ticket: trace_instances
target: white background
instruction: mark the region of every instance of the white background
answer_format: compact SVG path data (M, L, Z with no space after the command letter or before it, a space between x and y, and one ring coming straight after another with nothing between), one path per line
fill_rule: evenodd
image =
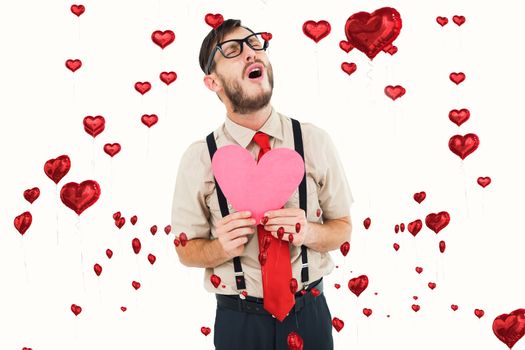
M174 233L164 235L163 228L170 223L172 194L180 156L191 142L203 138L225 120L225 109L215 95L204 87L197 51L210 27L204 23L205 13L221 13L226 18L238 18L255 31L270 31L273 35L268 53L276 75L273 104L284 115L313 123L329 132L338 148L354 196L351 250L345 259L338 250L331 253L339 268L325 278L326 294L332 315L346 322L343 330L333 332L336 349L436 349L451 348L506 349L491 331L494 317L525 306L523 267L524 232L522 223L524 190L522 84L524 80L521 13L517 2L441 1L419 3L412 1L238 1L88 1L80 19L70 12L70 1L46 1L2 2L0 12L1 63L0 68L2 179L0 186L0 349L71 349L213 349L215 298L203 289L202 270L180 265L173 246ZM394 56L381 52L371 61L356 49L347 54L338 47L347 17L359 11L371 12L387 5L399 10L404 24L394 44L400 49ZM61 186L70 181L80 182L89 179L97 180L103 190L99 201L78 217L57 197ZM437 235L424 226L416 239L406 231L395 235L393 227L443 210L450 212L451 223ZM480 137L480 147L463 161L447 148L450 136L473 132ZM64 153L71 157L72 169L57 186L43 173L43 163ZM333 32L317 44L301 32L306 19L330 21ZM94 139L83 131L82 120L87 115L104 115L107 129ZM150 40L153 30L174 30L176 41L163 51ZM363 274L370 278L369 288L358 298L347 289L348 279ZM33 214L33 224L23 237L14 229L13 219L28 209ZM449 110L469 108L471 118L459 128L448 119ZM385 85L404 85L406 94L394 102L383 94ZM22 198L23 191L37 185L42 194L32 206ZM123 150L112 159L101 150L105 143L120 142ZM159 122L149 130L139 121L142 114L158 114ZM178 80L167 87L158 77L161 71L176 71ZM142 97L133 87L136 81L151 81L152 90ZM84 65L74 73L65 68L66 59L80 58ZM357 63L357 71L349 77L339 68L343 61ZM463 71L468 78L458 86L449 80L449 73ZM113 223L112 214L120 210L127 222L120 231ZM137 257L130 248L133 236L142 240L142 250ZM479 176L490 176L493 183L484 189L475 182ZM417 205L411 195L426 190L426 201ZM452 22L452 15L465 15L466 23L460 27ZM73 302L84 309L76 318L69 308ZM448 244L445 254L439 253L437 244L442 238ZM436 23L437 15L450 18L445 28ZM104 267L100 278L92 271L95 262ZM213 328L207 338L200 333L201 325ZM480 320L473 314L476 307L486 311ZM143 283L138 292L131 287L132 279ZM373 219L368 231L361 224L366 217ZM149 252L158 258L153 266L146 260ZM154 237L148 230L154 223L160 228ZM374 313L367 319L361 309L369 307ZM105 256L107 247L115 251L111 261ZM139 217L135 227L128 222L132 214ZM414 271L416 265L425 268L420 276ZM397 253L391 246L396 241L402 246ZM437 288L430 291L427 282L437 282ZM416 314L410 307L415 303L422 307ZM523 339L513 349L525 349ZM449 305L457 304L460 308L454 313Z

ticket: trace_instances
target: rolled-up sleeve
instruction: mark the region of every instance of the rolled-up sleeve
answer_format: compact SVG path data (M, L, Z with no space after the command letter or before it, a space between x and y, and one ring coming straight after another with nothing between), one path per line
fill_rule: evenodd
M207 153L203 154L206 144L201 141L197 141L189 146L182 156L180 162L177 175L173 199L171 223L173 232L178 235L182 232L186 233L188 239L201 238L210 238L210 226L209 221L210 211L206 204L205 197L207 194L206 174L207 168L203 158Z
M334 219L350 215L350 207L354 200L350 187L347 180L344 168L336 148L331 138L327 132L322 130L320 135L323 141L319 144L322 151L322 171L320 179L318 195L320 206L322 210L324 219Z

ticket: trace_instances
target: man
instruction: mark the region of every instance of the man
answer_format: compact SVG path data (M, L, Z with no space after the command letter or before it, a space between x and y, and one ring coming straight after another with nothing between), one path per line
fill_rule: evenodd
M188 241L175 247L180 260L185 266L205 268L205 289L216 294L217 306L214 330L214 343L217 350L288 349L287 341L298 342L297 335L303 340L305 350L333 349L331 315L324 296L322 278L333 270L334 265L328 251L338 249L343 242L350 240L352 226L349 211L353 198L334 144L326 132L310 123L300 123L277 112L270 103L273 87L273 70L265 51L268 46L268 37L242 26L240 21L228 19L208 34L202 43L199 60L205 74L204 81L207 88L216 93L226 108L225 122L204 140L197 141L190 145L181 158L175 187L172 217L172 226L176 235L186 234ZM219 148L231 143L245 147L257 161L270 149L283 147L304 151L305 175L302 183L283 208L268 211L265 218L259 224L241 207L239 212L229 204L216 183L211 168L211 160L215 147Z

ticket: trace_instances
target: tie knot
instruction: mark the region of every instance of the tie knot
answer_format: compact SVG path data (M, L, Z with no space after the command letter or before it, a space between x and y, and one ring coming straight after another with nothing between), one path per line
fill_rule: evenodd
M270 148L269 135L263 132L257 131L259 132L256 132L253 138L253 139L259 146L261 150L269 150Z

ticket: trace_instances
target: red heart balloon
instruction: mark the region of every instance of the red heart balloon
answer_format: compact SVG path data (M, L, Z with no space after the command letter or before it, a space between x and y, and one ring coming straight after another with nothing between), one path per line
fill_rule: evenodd
M307 20L303 25L302 30L305 35L313 40L317 43L326 36L330 33L331 29L329 22L322 20L316 22L312 20Z
M224 21L224 19L222 15L220 14L213 14L209 13L205 15L205 22L210 26L215 29L221 25Z
M480 309L475 309L474 312L475 315L479 318L483 317L484 315L484 310Z
M394 230L396 234L399 232L399 224L396 224Z
M420 273L424 270L423 269L422 267L416 267L415 269L418 274L422 274Z
M206 336L210 334L211 333L211 329L208 327L201 327L201 333L205 335Z
M171 232L171 225L167 225L166 227L165 225L164 231L167 235L168 234Z
M290 332L287 337L287 342L289 350L303 350L304 342L302 338L298 333L294 332Z
M123 217L121 217L115 220L115 225L120 229L122 228L125 223L125 218Z
M148 260L152 265L154 264L156 260L156 256L150 253L149 255L148 253Z
M371 219L369 217L367 218L363 221L363 224L366 230L367 229L369 228L371 223Z
M435 290L436 285L437 284L433 282L429 282L428 285L429 288L433 290L434 288Z
M422 221L419 219L416 220L408 224L408 230L414 237L418 234L422 227Z
M163 49L175 41L175 35L173 31L169 30L164 31L156 30L151 34L152 41Z
M65 64L67 68L73 72L74 72L79 69L82 65L82 64L81 60L77 59L68 59Z
M51 159L46 162L44 166L44 171L47 176L57 184L68 172L71 166L70 158L66 155L62 155L55 159Z
M91 180L86 180L79 184L74 182L67 183L62 188L60 192L60 197L63 203L79 215L85 210L96 202L100 196L101 191L98 182Z
M32 221L32 216L30 212L27 211L15 217L14 221L14 225L15 227L21 235L24 235L25 233L31 225Z
M349 75L350 75L356 71L357 67L355 63L351 62L352 63L343 62L341 65L341 69L346 73Z
M153 114L150 115L144 114L141 118L142 123L145 125L149 128L154 125L158 122L158 118L157 115Z
M99 275L100 277L101 271L102 273L102 269L101 264L100 266L97 262L94 266L94 270L98 277Z
M437 23L441 25L442 27L446 25L448 23L448 19L449 18L445 17L438 16L436 19Z
M216 288L220 285L221 279L220 277L214 274L213 273L210 277L210 280L214 287Z
M449 213L445 211L442 211L438 213L437 214L433 213L427 215L425 219L425 223L427 227L434 231L436 234L441 230L448 225L450 221L450 217Z
M368 317L372 314L372 310L368 308L364 308L363 310L363 314Z
M150 232L153 236L154 235L156 234L157 230L157 225L153 225L152 227L151 225Z
M83 120L84 129L87 133L93 137L95 137L101 133L104 130L105 126L105 121L104 117L100 116L93 117L91 116L86 116Z
M453 72L454 73L450 73L449 77L451 81L458 85L465 80L466 77L464 73L462 72L457 73Z
M138 290L141 286L140 282L134 281L132 281L132 285L135 290Z
M445 249L446 249L446 245L445 240L444 242L443 240L439 242L439 249L441 253L444 253Z
M509 314L502 314L496 317L493 322L492 327L494 333L498 339L504 343L511 349L515 344L518 341L525 335L525 309L518 309L513 311Z
M340 246L340 250L344 257L345 256L348 254L348 253L350 249L350 243L347 241L346 241Z
M79 17L81 15L85 12L85 8L84 5L72 5L70 8L71 12Z
M339 46L341 49L347 53L351 51L353 49L353 45L347 41L343 40L341 42L340 40Z
M130 219L131 224L134 225L135 225L138 219L136 215L133 215Z
M393 246L396 251L398 251L400 247L400 245L398 243L394 243Z
M393 100L395 101L398 98L403 96L406 92L405 88L399 85L394 86L390 85L387 85L384 90L385 94Z
M457 311L458 309L458 305L453 304L452 303L451 308L453 311Z
M76 315L74 316L78 316L81 313L82 309L81 307L75 304L72 304L71 307L71 311Z
M468 120L470 116L470 113L468 109L464 109L458 110L454 109L449 112L449 118L451 121L459 126L461 126L464 122Z
M106 249L106 254L109 260L110 258L111 260L111 258L113 255L113 253L111 249Z
M132 241L132 248L135 254L138 254L140 252L141 248L141 243L139 239L138 238L134 238Z
M355 278L350 279L348 283L348 287L357 297L367 288L369 281L367 276L366 275L362 275Z
M185 232L181 232L179 236L179 237L181 244L183 247L186 246L188 240L187 236Z
M297 280L294 278L293 277L290 281L290 290L292 294L295 294L297 292L298 286Z
M412 307L413 311L418 312L420 310L420 306L416 304L413 304Z
M172 72L162 72L160 75L160 79L167 85L169 85L177 79L177 75L175 72L171 71Z
M310 291L310 292L314 297L318 297L321 293L318 288L313 287Z
M413 196L414 200L420 204L426 197L426 193L424 191L420 191L422 192L416 193Z
M400 226L400 231L403 232L404 232L405 228L405 224L403 223L401 223Z
M106 143L103 148L104 152L111 156L112 157L118 153L119 153L121 149L121 145L118 143L112 143L114 144Z
M332 321L332 324L334 328L335 328L337 332L341 332L340 331L344 326L344 321L343 321L336 317L334 317Z
M464 23L465 23L466 20L464 16L454 15L453 18L453 22L459 26L460 26Z
M491 178L489 177L478 177L477 182L478 184L484 188L490 184L491 182Z
M125 312L127 309L127 307L123 306L120 308L122 312Z
M147 82L136 82L134 86L136 91L143 95L151 89L151 83Z
M402 25L400 14L393 8L385 7L375 11L371 14L367 12L359 12L352 15L347 19L345 26L345 34L349 43L372 59L380 52L385 49L388 50L388 46L396 39L400 32Z
M40 195L40 191L38 187L33 187L35 188L25 190L23 194L24 198L30 203L32 204L39 196Z
M472 133L470 133L463 136L459 135L455 135L450 138L449 143L449 148L453 153L457 155L462 159L464 159L478 148L480 142L478 136Z

